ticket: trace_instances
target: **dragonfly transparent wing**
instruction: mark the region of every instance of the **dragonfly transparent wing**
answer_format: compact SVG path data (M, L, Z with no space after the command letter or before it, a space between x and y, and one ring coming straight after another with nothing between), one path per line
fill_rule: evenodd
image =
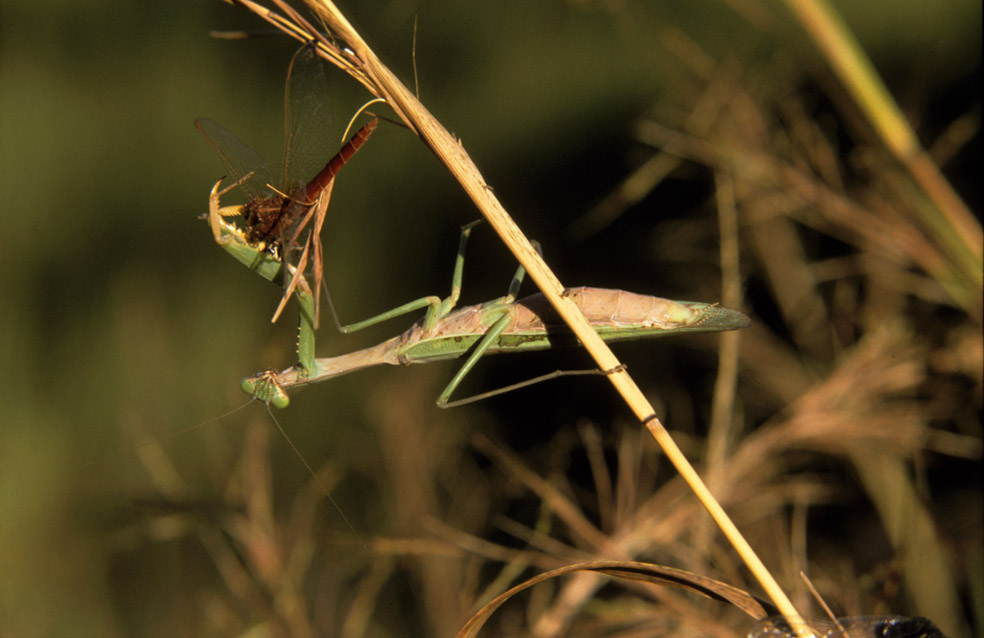
M929 620L919 617L912 618L897 616L862 616L838 619L850 638L947 638ZM771 617L761 621L747 634L747 638L797 638L784 619ZM844 638L844 634L830 620L809 623L817 632L818 638Z
M330 109L326 78L322 61L317 56L311 46L304 46L292 57L286 85L285 102L285 141L283 175L284 179L282 184L286 193L291 193L300 186L304 185L315 176L324 165L330 149L334 147L330 138Z
M214 120L207 118L197 118L196 126L220 157L227 171L227 176L234 181L239 181L249 174L250 175L242 184L242 188L249 199L260 198L268 192L268 185L273 184L268 165L257 153Z

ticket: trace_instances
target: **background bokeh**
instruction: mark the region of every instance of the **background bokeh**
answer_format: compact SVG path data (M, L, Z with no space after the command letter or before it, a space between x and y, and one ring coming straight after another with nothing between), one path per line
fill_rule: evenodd
M194 117L212 116L277 166L283 138L283 81L295 43L280 36L242 40L213 39L209 30L264 30L256 16L219 2L5 0L0 7L0 186L3 275L0 286L0 636L96 635L449 635L502 565L481 551L468 552L450 529L516 549L523 526L547 525L543 501L488 453L491 439L577 499L590 500L592 465L582 457L594 431L603 458L627 480L625 449L636 449L641 494L672 477L605 382L594 379L563 380L446 413L432 405L454 364L368 371L307 389L278 418L352 524L345 522L274 427L263 405L243 405L237 379L251 372L292 363L293 317L269 324L280 294L219 251L200 216L222 165L193 127ZM701 62L734 74L760 95L796 94L832 135L832 154L843 158L864 134L852 129L819 61L782 9L770 3L587 1L416 2L395 0L341 6L383 59L412 87L415 61L420 99L462 142L522 229L542 242L546 259L565 284L602 286L707 302L722 299L714 183L708 168L689 160L611 223L591 229L579 221L654 151L637 138L638 123L651 119L681 129L703 84L693 71ZM459 227L478 214L431 154L407 131L384 124L338 180L324 233L326 279L342 321L355 321L425 294L446 294ZM914 295L899 280L897 317L912 315L913 333L931 340L918 366L947 371L945 384L915 383L905 393L928 401L922 422L953 435L955 444L904 456L939 531L960 605L946 627L980 627L981 576L979 315L936 290ZM969 113L971 128L943 168L972 209L980 213L980 2L934 3L884 1L839 6L927 146ZM876 520L856 513L874 511L850 454L836 452L785 464L819 477L825 488L801 497L814 505L817 554L844 554L816 568L832 581L862 583L839 602L843 613L922 613ZM704 336L624 347L616 351L680 433L689 456L699 460L713 395L717 337ZM742 308L773 333L819 384L865 332L840 329L842 352L807 352L783 324L786 306L754 258L741 262L749 296ZM490 231L481 226L468 249L463 304L502 295L516 264ZM482 362L463 391L475 393L560 367L586 367L584 355L575 352ZM690 562L676 565L754 589L725 550L678 539ZM748 432L802 397L771 390L738 374ZM798 525L788 493L759 539L785 586L801 589L791 563L781 564L775 529ZM322 328L319 354L347 352L401 332L410 318L344 337ZM335 136L366 96L351 79L329 68ZM810 264L856 253L849 239L800 228ZM611 586L584 615L600 623L593 635L624 635L604 623L606 603L627 619L647 614ZM549 600L531 601L498 628L527 627ZM970 363L942 366L943 342L964 351ZM826 318L802 315L799 324L824 335ZM826 299L856 325L833 286ZM852 294L875 296L877 285L866 279ZM574 561L548 544L534 545L542 554ZM641 551L636 557L672 563L673 556ZM261 583L296 583L292 594ZM763 524L758 514L745 512L745 525ZM549 538L542 526L526 538ZM529 576L545 563L524 563ZM687 526L707 525L692 513Z

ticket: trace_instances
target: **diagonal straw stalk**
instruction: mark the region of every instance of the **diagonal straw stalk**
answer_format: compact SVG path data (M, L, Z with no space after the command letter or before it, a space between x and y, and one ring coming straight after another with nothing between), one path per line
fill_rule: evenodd
M969 298L957 292L954 297L974 306L979 300L979 288L984 278L981 267L984 256L984 234L980 223L943 175L920 143L901 110L882 81L863 49L828 0L783 0L785 4L811 39L885 147L909 173L933 206L915 208L924 230L944 247L961 276L974 284L975 290L968 290ZM949 288L958 282L942 281Z
M776 581L717 501L657 417L653 407L619 361L591 326L575 304L564 296L564 287L499 202L458 140L448 132L378 58L354 28L330 0L305 0L324 22L332 36L345 45L349 50L339 48L281 0L272 0L291 20L286 20L249 0L231 0L249 8L293 37L303 41L317 40L320 50L333 52L325 57L360 81L375 95L383 99L435 154L456 179L575 335L607 376L636 416L645 426L783 615L801 638L814 635Z

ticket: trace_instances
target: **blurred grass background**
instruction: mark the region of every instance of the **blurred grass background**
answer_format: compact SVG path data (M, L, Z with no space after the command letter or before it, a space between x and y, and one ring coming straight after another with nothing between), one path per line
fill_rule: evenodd
M7 2L0 6L0 189L4 235L0 356L5 413L0 430L0 635L450 635L491 583L494 595L516 576L587 557L629 557L662 562L755 589L603 381L560 381L446 413L432 405L454 364L363 372L300 393L280 419L360 534L357 540L256 404L170 439L243 403L237 380L249 372L291 363L294 319L268 324L280 294L217 250L200 215L222 166L192 126L195 116L213 116L276 166L281 154L283 81L294 44L280 37L234 42L209 39L208 30L263 29L256 17L217 2ZM871 141L786 13L772 4L703 1L680 5L640 2L364 2L342 7L387 63L411 86L414 29L420 98L465 145L498 195L564 281L702 301L722 299L717 204L722 175L735 174L744 309L756 320L744 339L728 455L703 469L716 475L725 504L800 604L806 600L795 570L806 569L841 613L925 613L951 632L981 631L980 288L964 280L971 303L955 303L943 283L926 273L904 220L919 199L905 177ZM357 320L425 294L446 294L459 227L477 214L428 152L402 129L383 127L337 183L325 232L326 278L343 321ZM973 211L980 212L980 3L878 2L839 7L924 142ZM737 635L744 621L714 603L610 585L563 612L560 590L542 589L501 611L489 635L546 635L551 621L572 635ZM707 335L617 349L696 460L702 458L714 397L717 338ZM516 265L490 232L477 232L469 248L463 304L502 295ZM659 148L675 144L669 177L600 226L579 221ZM463 390L477 392L586 359L575 352L484 361ZM744 174L730 158L737 151L795 168L835 194L835 206L772 180L781 170ZM347 352L398 333L409 323L395 323L345 338L322 330L320 354ZM330 71L336 136L363 96L349 79ZM507 467L510 454L574 505L581 519L555 513L549 495ZM693 117L709 95L719 108L700 132ZM516 571L496 581L505 558Z

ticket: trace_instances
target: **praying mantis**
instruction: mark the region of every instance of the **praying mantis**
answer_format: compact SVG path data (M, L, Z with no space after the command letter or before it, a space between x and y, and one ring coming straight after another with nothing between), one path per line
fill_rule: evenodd
M287 267L287 277L300 283L292 289L299 305L298 363L280 372L270 370L242 379L241 388L248 394L280 409L289 405L288 389L312 384L376 365L405 365L457 358L468 354L465 362L437 399L438 407L450 407L474 400L449 401L451 394L484 354L539 350L564 345L577 345L577 341L565 327L541 293L517 301L516 297L526 271L519 266L505 296L486 303L454 310L461 292L465 245L476 222L463 226L452 278L451 294L445 299L429 295L358 323L342 327L342 333L353 332L424 308L427 312L405 332L375 346L337 357L315 358L314 298L302 272L258 244L250 242L245 231L223 217L220 201L222 179L211 188L208 218L218 244L235 258L265 279L272 281ZM675 301L618 290L582 287L569 289L564 293L575 302L601 337L608 341L621 341L694 332L714 332L740 329L750 324L748 318L739 312L708 303ZM554 377L583 371L553 373L477 396L484 398Z

